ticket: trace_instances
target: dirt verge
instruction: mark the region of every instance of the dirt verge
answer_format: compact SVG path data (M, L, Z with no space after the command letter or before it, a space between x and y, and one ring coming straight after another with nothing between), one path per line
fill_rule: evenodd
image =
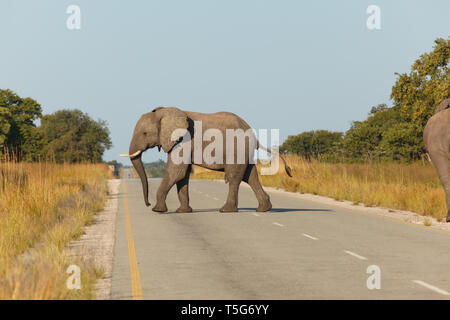
M115 237L115 228L118 205L118 199L120 183L120 179L110 179L108 183L109 194L103 211L100 212L95 215L93 224L85 228L85 232L79 240L71 242L70 247L71 255L77 256L81 256L88 261L91 261L95 266L103 271L103 277L96 282L96 296L97 300L105 300L111 298L111 290L112 272Z

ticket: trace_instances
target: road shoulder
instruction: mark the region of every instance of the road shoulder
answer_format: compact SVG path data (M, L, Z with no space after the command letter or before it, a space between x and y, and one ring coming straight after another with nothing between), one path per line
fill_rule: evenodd
M97 280L96 287L96 296L97 300L106 300L111 298L112 274L114 251L116 222L116 218L118 209L118 202L121 179L111 179L107 181L109 193L105 205L104 210L95 214L93 224L85 228L84 233L79 240L73 241L70 245L71 254L82 256L87 260L92 262L95 266L103 271L103 277Z

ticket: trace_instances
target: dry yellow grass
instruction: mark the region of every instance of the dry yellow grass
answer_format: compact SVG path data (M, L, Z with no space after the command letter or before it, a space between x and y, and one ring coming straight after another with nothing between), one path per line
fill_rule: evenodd
M194 165L192 167L191 178L198 179L223 179L224 177L224 172L220 172L207 169Z
M411 164L387 163L365 164L337 164L321 162L316 160L308 161L296 156L287 156L287 161L293 172L293 178L288 178L281 164L278 174L270 176L260 176L261 183L266 186L270 186L294 192L308 193L330 197L339 200L347 200L356 203L361 203L367 206L379 206L396 209L413 211L422 215L434 217L441 221L446 217L445 195L434 168L431 164L423 165L419 163ZM223 178L223 173L195 167L192 177L199 179L219 179Z
M106 198L106 180L109 174L108 166L99 164L58 164L46 162L40 163L18 163L11 161L1 161L0 166L0 299L61 299L94 298L93 285L100 271L94 269L89 262L68 256L67 245L83 233L83 227L92 222L94 213L102 209ZM68 276L66 270L69 264L77 264L81 267L82 290L67 290L66 283Z

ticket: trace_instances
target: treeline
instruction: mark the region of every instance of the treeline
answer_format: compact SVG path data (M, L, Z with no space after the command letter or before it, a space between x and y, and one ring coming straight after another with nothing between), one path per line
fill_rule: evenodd
M349 130L344 133L321 130L305 132L295 136L290 136L280 147L280 151L300 155L307 158L313 157L329 161L346 161L346 162L379 160L409 162L424 158L426 152L422 139L424 127L440 102L450 96L449 62L450 48L450 41L440 38L435 41L433 50L420 56L412 66L409 73L398 74L390 96L393 102L393 107L388 107L385 103L371 108L367 120L353 122Z
M156 178L163 177L163 176L165 172L166 164L167 163L161 160L159 160L157 161L148 163L144 163L144 166L147 173L148 177Z
M166 166L166 162L160 159L156 161L144 163L144 167L148 178L159 178L163 177L165 172ZM130 169L131 173L134 178L138 178L139 177L133 167L129 165L125 165L124 168ZM118 163L114 161L112 162L108 162L108 164L116 164ZM123 165L119 163L120 166L124 166Z
M8 154L18 160L32 161L49 160L60 162L80 162L84 161L95 162L101 162L104 151L112 146L108 129L105 122L101 120L95 121L79 110L60 110L48 115L43 115L41 106L37 101L31 98L22 98L9 89L5 90L0 89L0 155ZM40 126L35 125L40 119Z

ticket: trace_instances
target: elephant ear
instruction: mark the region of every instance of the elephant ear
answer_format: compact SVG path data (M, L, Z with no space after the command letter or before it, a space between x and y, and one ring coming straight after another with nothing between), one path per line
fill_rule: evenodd
M188 129L188 122L187 115L182 111L176 108L164 108L160 123L160 143L164 151L168 153L174 146L184 135L186 131L184 130L178 130L175 132L176 129Z

